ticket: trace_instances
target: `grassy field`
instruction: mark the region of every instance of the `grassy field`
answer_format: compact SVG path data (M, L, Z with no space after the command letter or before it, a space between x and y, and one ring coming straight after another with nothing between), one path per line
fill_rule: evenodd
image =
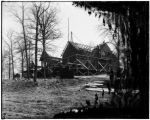
M33 86L33 82L29 81L28 82L24 80L17 81L3 80L2 83L2 114L3 118L13 119L18 118L16 119L25 118L53 118L54 115L63 111L68 111L72 108L81 107L82 105L86 105L85 100L90 100L92 104L94 104L95 94L96 92L98 94L100 102L101 101L109 100L109 96L106 92L104 98L102 98L101 93L102 92L91 91L85 90L84 85L90 82L90 83L96 81L107 81L109 77L99 76L93 76L91 77L79 77L72 79L49 79L45 80L41 79L38 79L38 86Z

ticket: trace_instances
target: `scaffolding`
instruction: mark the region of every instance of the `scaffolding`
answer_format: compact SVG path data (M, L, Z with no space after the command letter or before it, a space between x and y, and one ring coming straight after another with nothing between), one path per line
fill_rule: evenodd
M93 75L103 73L101 72L107 73L109 72L110 60L110 58L101 58L89 56L79 54L75 54L75 55L70 56L66 58L64 58L62 59L67 59L67 61L66 65L69 66L69 69L73 70L75 75Z

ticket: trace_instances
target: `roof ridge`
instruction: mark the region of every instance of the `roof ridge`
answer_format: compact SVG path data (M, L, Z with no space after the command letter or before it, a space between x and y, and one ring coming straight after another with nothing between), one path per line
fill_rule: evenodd
M83 49L89 50L90 48L90 52L93 48L94 50L94 47L87 45L75 42L71 41L69 41L71 44L78 49L79 48L82 49ZM78 47L78 48L77 48L77 47Z
M92 47L92 46L79 43L71 41L68 42L70 42L78 44L87 46Z
M42 51L45 52L48 56L52 56L47 52L45 51L47 50ZM43 54L44 54L45 53L43 53Z

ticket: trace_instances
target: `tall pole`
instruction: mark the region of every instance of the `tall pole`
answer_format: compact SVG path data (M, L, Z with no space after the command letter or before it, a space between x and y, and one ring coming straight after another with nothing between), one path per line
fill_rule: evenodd
M68 19L68 42L69 40L69 17Z
M71 30L71 40L73 43L73 34Z

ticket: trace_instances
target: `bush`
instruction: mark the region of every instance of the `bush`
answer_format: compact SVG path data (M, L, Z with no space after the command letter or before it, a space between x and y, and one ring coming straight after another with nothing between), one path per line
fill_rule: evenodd
M58 114L53 117L56 118L135 118L148 118L148 114L147 116L143 110L142 112L142 106L140 105L141 99L139 94L134 94L134 96L131 92L127 92L127 93L120 95L121 96L115 94L113 95L110 103L107 102L103 103L97 104L97 99L98 101L96 94L95 97L95 104L92 106L90 101L88 100L86 100L86 106L82 106L82 107L71 110L68 112L63 112Z

